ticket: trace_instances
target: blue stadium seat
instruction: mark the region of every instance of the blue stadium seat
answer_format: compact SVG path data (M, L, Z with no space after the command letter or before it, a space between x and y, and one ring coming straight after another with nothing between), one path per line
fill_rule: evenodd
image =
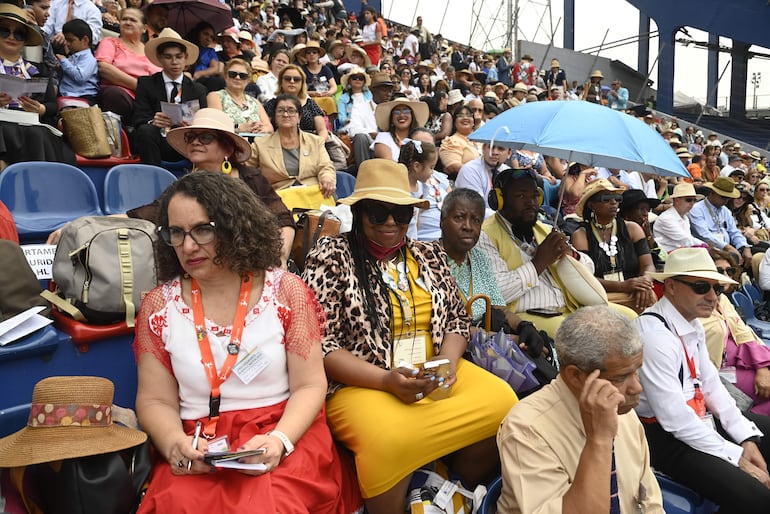
M70 221L83 216L92 215L104 215L99 205L98 195L93 183L86 174L77 168L68 164L52 162L25 162L11 164L0 175L0 199L10 210L16 223L21 243L40 243L45 241L49 233Z
M176 180L176 176L165 169L153 165L135 164L124 164L115 166L109 170L106 176L104 186L104 213L109 214L122 214L133 208L139 207L150 203L157 199L166 188Z
M753 301L745 294L735 290L730 296L732 302L737 308L742 315L746 324L750 326L762 339L770 338L770 322L759 320L756 316L754 309Z
M336 171L336 194L338 199L344 198L351 195L353 192L356 180L356 177L346 172L342 171Z
M744 284L742 288L744 293L751 299L755 302L761 302L763 299L763 294L757 286L753 283Z
M180 161L162 161L161 167L167 170L173 174L178 178L180 178L185 175L191 170L193 166L190 161L185 159Z
M495 514L497 511L497 500L498 500L502 490L502 478L501 476L494 479L489 485L487 489L487 493L480 505L478 512L478 514Z
M660 486L663 498L663 505L664 509L667 514L711 514L717 511L718 506L709 500L702 497L690 489L680 484L675 482L666 476L656 472L655 475Z

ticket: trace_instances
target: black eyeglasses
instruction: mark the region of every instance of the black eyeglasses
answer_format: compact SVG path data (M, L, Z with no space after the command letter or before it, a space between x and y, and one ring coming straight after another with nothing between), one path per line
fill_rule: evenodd
M207 145L213 142L217 137L216 133L210 132L201 132L189 131L184 134L184 142L187 144L192 144L196 139L203 145Z
M678 278L672 277L672 280L685 284L691 288L696 294L700 295L704 295L708 293L712 288L716 295L720 295L724 292L724 288L721 284L717 283L712 284L706 281L699 281L691 282L683 280Z
M608 203L614 200L617 204L622 202L622 195L616 194L604 193L606 194L601 194L594 197L596 201L603 203Z
M164 227L162 226L157 228L158 233L166 245L176 247L183 245L185 238L189 235L196 244L203 245L210 243L216 238L216 226L214 220L194 226L190 231L185 231L177 227Z
M354 75L350 77L350 80L362 81L366 79L365 78L363 75Z
M370 222L375 225L381 225L386 223L389 216L392 216L395 223L401 225L408 225L413 217L414 211L414 207L410 205L396 205L378 202L370 202L365 206L364 210L367 215Z
M298 76L285 76L284 75L283 80L289 82L294 82L299 83L303 80L302 77Z
M27 31L23 29L12 29L3 25L0 29L0 38L5 39L11 36L18 42L22 42L26 40L27 36Z
M275 112L276 116L293 116L297 114L298 110L294 108L277 108Z
M238 72L230 70L228 72L228 77L232 79L238 78L241 80L246 80L249 78L249 74L245 72Z
M721 274L726 274L729 276L733 276L737 273L737 268L733 267L724 268L722 267L717 267L717 272Z
M770 189L766 188L759 188L758 187L757 192L766 192L770 191Z

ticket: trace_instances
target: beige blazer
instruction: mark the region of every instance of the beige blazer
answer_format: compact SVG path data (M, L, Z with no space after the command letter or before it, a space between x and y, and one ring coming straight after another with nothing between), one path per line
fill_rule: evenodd
M283 152L278 131L268 136L255 138L252 144L252 157L247 161L248 165L258 168L276 190L282 189L295 185L297 181L303 185L311 185L318 184L319 179L328 176L336 183L336 172L321 137L300 130L299 162L299 173L297 177L289 176L284 163Z

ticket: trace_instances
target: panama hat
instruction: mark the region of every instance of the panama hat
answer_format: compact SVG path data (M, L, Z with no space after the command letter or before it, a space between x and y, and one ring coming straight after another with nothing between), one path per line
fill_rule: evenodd
M182 127L178 127L168 131L166 139L170 146L187 158L187 145L184 141L184 134L191 129L205 129L215 131L231 140L235 148L235 152L232 158L233 162L238 163L244 162L250 158L252 153L251 148L247 140L235 133L233 120L226 114L222 111L212 108L203 108L196 112L190 125Z
M467 70L456 70L456 76L459 80L461 76L465 76L467 81L473 82L475 79L474 75L469 71Z
M706 248L680 248L674 250L667 255L664 270L663 272L647 272L647 275L656 280L661 282L670 277L683 276L687 276L714 280L721 283L732 284L737 284L737 282L718 272L714 263Z
M350 78L354 75L364 75L365 84L368 88L371 83L371 79L364 69L358 66L353 66L347 73L341 77L341 84L343 89L347 89Z
M682 182L674 187L672 194L668 197L670 198L695 197L697 201L702 200L704 196L696 193L695 189L692 183Z
M185 47L187 56L186 65L194 64L197 60L199 55L199 49L196 45L185 40L173 29L166 27L158 34L158 37L151 39L145 45L144 51L147 58L158 67L163 67L157 56L157 48L164 43L175 43Z
M15 433L0 440L0 468L15 467L89 456L118 451L142 444L148 438L144 432L114 424L112 419L114 384L106 378L86 376L47 377L36 384L33 391L31 409L26 427Z
M429 114L428 105L424 102L416 101L409 101L405 99L396 99L396 100L385 102L377 105L375 112L375 118L379 130L384 132L389 130L391 114L392 110L398 105L405 105L411 108L415 121L416 120L417 126L422 127L426 124Z
M464 98L461 91L458 89L453 89L449 91L448 98L448 105L452 105L463 102Z
M352 45L348 47L347 46L345 54L349 60L353 53L357 53L364 58L364 67L368 67L372 65L371 60L365 50L360 47L356 45Z
M603 79L604 77L601 71L599 70L595 70L590 76L590 78L598 78Z
M11 20L21 24L26 28L26 38L24 42L24 46L37 46L43 44L43 39L39 31L39 29L30 24L24 10L14 5L13 4L0 4L0 18L3 18Z
M755 150L749 153L749 157L754 160L759 161L761 158L761 154L757 151Z
M682 147L678 149L677 148L676 153L677 157L682 158L691 159L693 156L688 150L686 147Z
M314 40L309 40L302 48L296 49L293 53L295 57L300 56L304 58L306 53L308 49L316 49L319 53L319 57L322 57L326 55L326 50L322 47L321 47L319 42Z
M521 82L517 82L512 89L513 92L519 92L528 93L528 87L525 83Z
M735 183L729 177L717 177L714 182L707 182L702 185L723 197L730 198L738 198L740 195L740 191L735 187Z
M420 198L416 198L411 195L407 169L404 165L388 159L368 159L361 164L358 171L353 193L347 197L340 199L339 203L351 206L362 200L374 200L399 205L414 205L422 209L429 208L429 202Z
M575 213L583 219L583 215L584 209L591 197L602 192L613 192L622 193L624 189L615 187L606 179L601 178L593 181L585 188L583 195L576 206Z

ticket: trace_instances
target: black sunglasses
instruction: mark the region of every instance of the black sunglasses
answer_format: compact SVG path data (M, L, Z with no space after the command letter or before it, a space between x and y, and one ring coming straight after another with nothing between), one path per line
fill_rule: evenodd
M350 80L354 80L361 81L365 80L365 78L363 75L357 74L359 75L352 75L350 78Z
M18 42L22 42L26 40L27 36L27 31L23 29L12 29L3 25L0 29L0 39L5 39L11 36Z
M232 79L238 78L242 80L246 80L249 78L249 74L245 72L238 72L230 70L228 72L228 77Z
M672 277L672 280L685 284L691 288L696 294L701 295L705 295L713 288L715 294L719 295L724 292L724 288L721 284L717 283L712 284L706 281L699 281L691 282L676 278Z
M375 225L381 225L387 222L388 217L392 216L395 223L401 225L408 225L413 217L414 211L414 207L410 205L396 205L378 202L370 202L365 205L364 211L367 215L370 222Z
M735 267L729 267L725 268L721 267L717 267L717 271L721 274L726 274L730 276L734 276L737 272L737 268Z
M595 200L604 203L608 203L614 200L615 202L620 203L622 202L622 195L606 193L595 196Z
M694 198L690 197L691 198L684 198L684 201L687 203L693 203L698 199Z
M302 77L298 76L285 76L284 75L283 80L289 82L294 82L298 83L302 81L303 80Z
M184 134L184 142L187 144L191 144L197 139L203 145L207 145L213 142L217 137L216 133L210 132L201 132L189 131Z

